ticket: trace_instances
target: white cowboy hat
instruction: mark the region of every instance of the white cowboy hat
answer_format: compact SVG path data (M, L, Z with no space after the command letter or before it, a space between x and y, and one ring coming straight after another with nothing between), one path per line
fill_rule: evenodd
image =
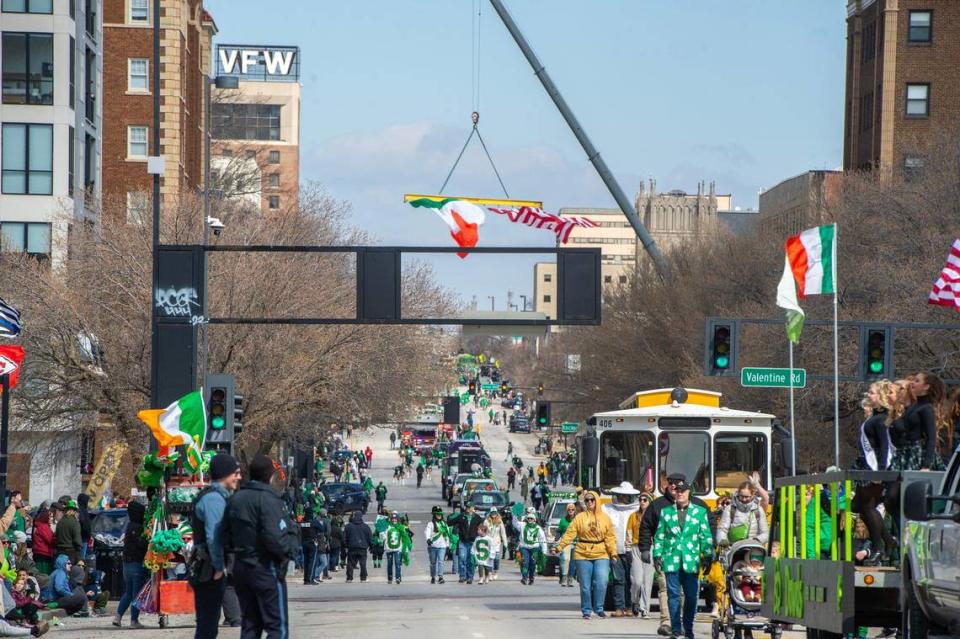
M640 495L640 491L636 490L630 482L624 481L618 486L612 488L610 492L615 494L619 494L635 496Z

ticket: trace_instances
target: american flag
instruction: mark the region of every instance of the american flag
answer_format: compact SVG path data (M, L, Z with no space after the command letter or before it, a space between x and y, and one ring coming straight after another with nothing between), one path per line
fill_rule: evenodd
M8 304L0 297L0 337L13 338L18 336L21 331L20 312Z
M951 307L960 312L960 239L956 239L952 245L944 266L938 279L934 285L928 299L929 304Z

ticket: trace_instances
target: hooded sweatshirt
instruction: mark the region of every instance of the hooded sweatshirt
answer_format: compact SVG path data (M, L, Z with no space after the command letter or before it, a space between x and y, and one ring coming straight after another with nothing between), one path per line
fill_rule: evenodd
M129 522L124 535L123 558L123 563L143 563L148 548L148 542L144 535L144 528L145 506L139 502L133 500L127 507Z
M541 526L536 523L535 519L531 517L535 521L527 521L527 517L522 522L517 519L514 520L514 527L517 531L519 535L518 544L520 548L534 549L539 548L542 553L546 554L547 548L546 540L544 532Z
M346 547L350 550L361 550L365 551L369 549L372 543L373 535L371 528L362 519L362 514L359 512L354 512L351 517L350 521L345 528L344 533Z
M53 601L59 598L73 595L70 585L69 575L66 572L66 565L69 560L66 555L61 554L57 556L54 564L55 568L51 574L47 585L42 592L42 598L46 601Z
M54 536L53 531L50 525L50 510L45 510L38 514L34 522L33 539L33 553L36 559L44 558L52 560L55 555L54 540Z
M626 550L625 548L627 525L631 515L639 510L639 501L635 501L628 504L622 504L610 503L602 506L602 510L610 519L614 528L617 550L618 554L625 554Z
M441 516L439 519L433 518L427 525L425 531L425 537L429 546L440 549L450 547L450 536L451 532L447 524Z
M769 538L768 525L765 513L761 510L757 501L753 500L747 503L743 503L738 499L734 499L730 507L724 509L719 522L716 535L718 545L725 541L732 543L745 539L756 539L762 544L766 544Z
M557 550L561 551L576 539L574 559L588 560L605 559L615 556L617 552L616 539L613 524L610 519L597 504L595 512L585 510L577 514L571 522L557 546ZM587 494L599 500L598 494L589 490Z

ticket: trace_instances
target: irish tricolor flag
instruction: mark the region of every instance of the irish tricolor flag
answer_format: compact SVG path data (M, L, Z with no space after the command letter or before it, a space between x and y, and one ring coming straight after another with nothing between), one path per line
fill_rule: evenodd
M149 428L161 447L171 447L184 445L202 450L205 439L206 427L206 412L201 391L197 390L188 394L164 409L154 409L138 411L138 416Z
M421 207L433 210L449 227L451 235L458 246L467 248L476 246L479 240L479 226L485 222L485 212L483 208L470 202L454 198L450 198L439 200L428 198L420 198L408 202L414 207ZM465 258L467 253L458 253L458 257Z
M796 344L802 331L805 314L797 301L808 295L823 294L835 294L836 288L836 225L824 225L804 231L787 239L784 271L777 290L777 305L787 311L787 335Z

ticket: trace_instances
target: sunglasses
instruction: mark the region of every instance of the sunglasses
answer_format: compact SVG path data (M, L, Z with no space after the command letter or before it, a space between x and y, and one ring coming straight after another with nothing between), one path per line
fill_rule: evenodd
M645 497L641 497L640 500L642 502L648 502L649 500L649 498Z
M585 499L585 503L594 502L596 501L595 498L590 497Z

